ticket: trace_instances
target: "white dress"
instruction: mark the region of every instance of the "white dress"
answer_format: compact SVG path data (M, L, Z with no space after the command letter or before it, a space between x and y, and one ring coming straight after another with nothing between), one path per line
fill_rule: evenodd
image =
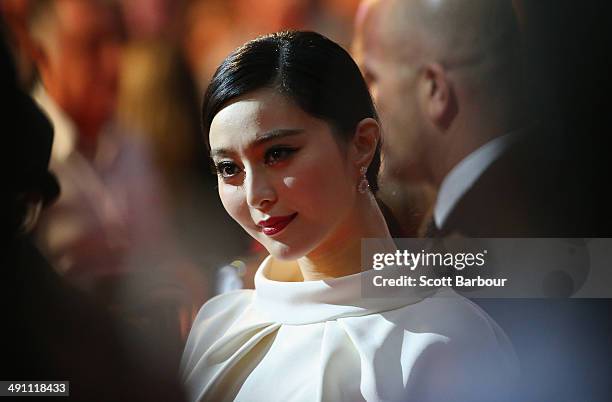
M330 280L295 282L281 281L298 271L296 263L282 263L268 256L255 275L255 290L238 290L215 297L203 306L195 320L183 356L181 374L191 401L217 401L230 400L254 402L293 401L488 401L502 399L517 377L518 365L513 349L502 330L477 306L448 289L442 289L429 297L417 294L409 298L394 297L373 299L361 297L361 282L375 271L369 271Z

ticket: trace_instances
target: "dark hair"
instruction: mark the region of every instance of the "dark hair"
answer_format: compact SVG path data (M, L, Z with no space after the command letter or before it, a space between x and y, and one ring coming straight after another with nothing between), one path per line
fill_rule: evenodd
M330 124L336 137L346 143L353 137L357 124L364 118L378 118L372 99L359 69L348 53L339 45L318 33L302 31L288 31L263 36L248 42L229 55L216 71L205 93L202 109L203 131L206 144L210 151L208 136L213 118L229 101L253 91L263 88L270 88L291 99L305 112ZM377 178L380 167L380 142L366 174L373 194L378 190Z

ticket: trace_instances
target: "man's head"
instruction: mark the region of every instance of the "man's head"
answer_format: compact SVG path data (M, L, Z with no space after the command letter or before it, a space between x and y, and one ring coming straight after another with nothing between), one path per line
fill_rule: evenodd
M35 0L32 5L29 28L31 34L33 55L43 83L48 93L61 108L75 121L82 135L95 136L103 123L110 117L114 110L117 94L120 42L121 34L120 18L112 2L101 0Z
M425 180L437 184L456 163L477 147L495 136L503 134L515 119L517 100L516 87L520 70L520 60L517 56L518 34L510 0L369 0L367 9L359 17L357 23L360 62L380 113L385 133L385 163L391 174L413 181Z

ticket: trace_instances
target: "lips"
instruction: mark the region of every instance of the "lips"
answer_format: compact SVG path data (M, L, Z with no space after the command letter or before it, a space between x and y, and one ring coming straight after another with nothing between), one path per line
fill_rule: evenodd
M258 222L258 226L260 226L262 231L265 235L270 236L274 235L282 231L297 215L296 213L290 215L284 216L271 217L265 220Z

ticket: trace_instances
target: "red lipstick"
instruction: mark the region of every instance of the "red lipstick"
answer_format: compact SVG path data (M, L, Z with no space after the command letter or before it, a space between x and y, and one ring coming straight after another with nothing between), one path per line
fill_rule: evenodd
M289 215L285 216L271 217L265 220L259 221L257 225L261 227L262 231L265 235L270 236L274 235L282 231L297 215L296 213Z

